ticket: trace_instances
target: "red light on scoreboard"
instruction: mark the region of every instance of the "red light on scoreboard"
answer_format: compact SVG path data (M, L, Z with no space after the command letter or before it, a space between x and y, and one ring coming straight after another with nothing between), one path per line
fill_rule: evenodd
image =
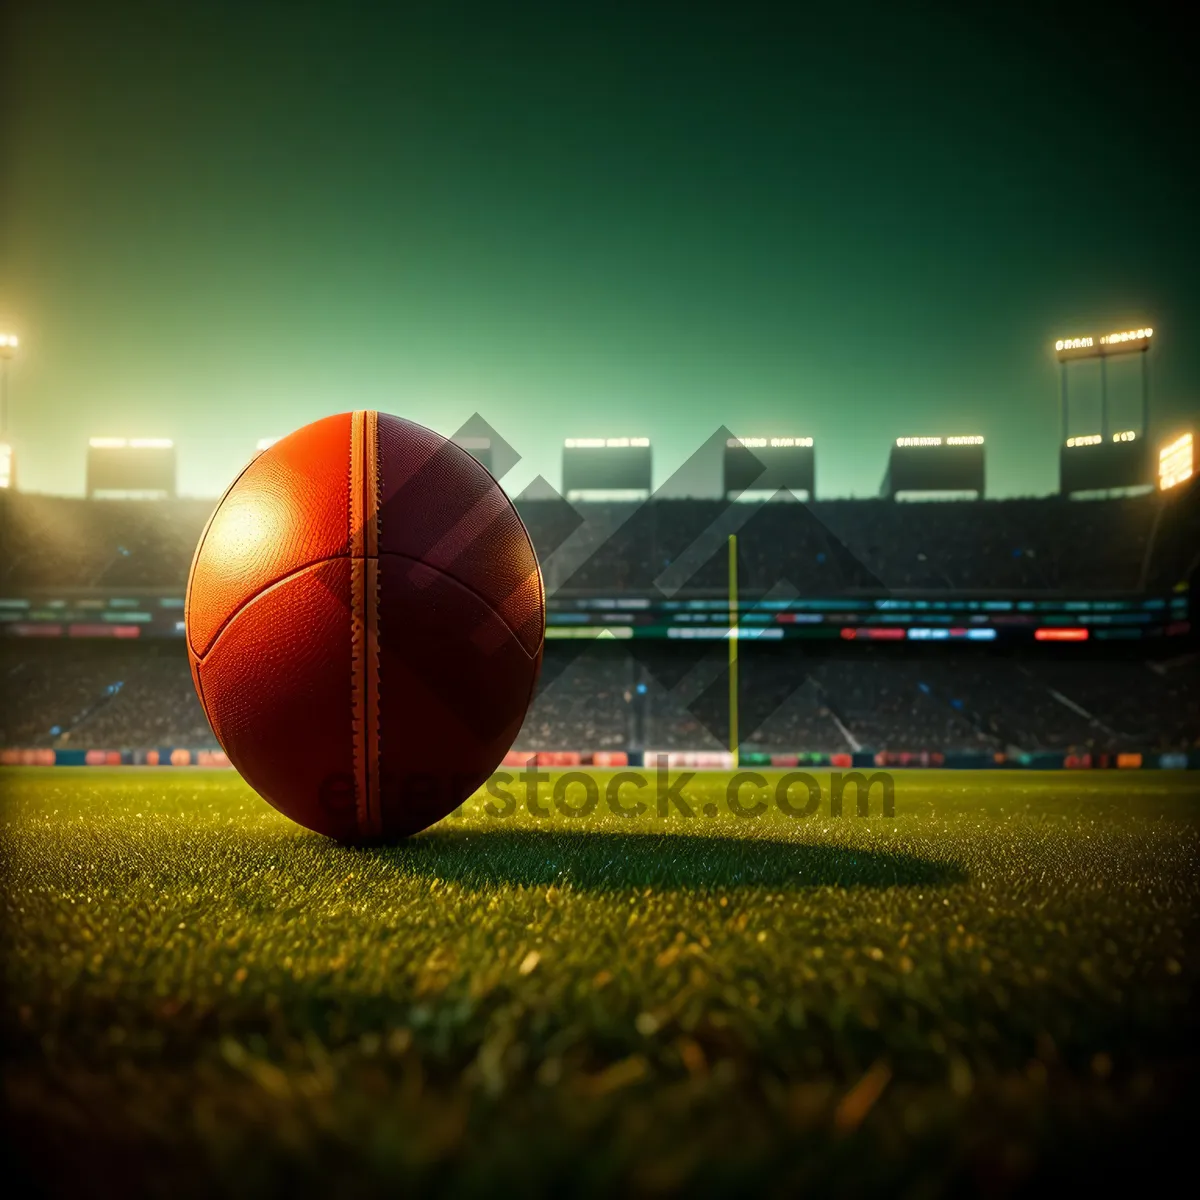
M1089 629L1075 627L1073 628L1040 628L1035 631L1035 639L1039 641L1087 641L1089 636Z

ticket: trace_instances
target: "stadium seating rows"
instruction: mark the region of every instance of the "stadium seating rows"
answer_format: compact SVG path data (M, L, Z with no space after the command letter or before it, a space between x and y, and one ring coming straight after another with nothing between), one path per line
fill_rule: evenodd
M1200 536L1200 506L1193 486L1191 498L1150 496L1077 503L1058 498L950 503L898 504L880 499L728 506L716 500L663 500L644 505L579 504L576 518L561 500L518 501L544 566L548 590L620 591L647 590L674 564L677 586L718 590L725 586L724 536L738 529L744 588L767 591L785 578L809 594L834 594L848 588L1014 590L1130 590L1169 587L1195 569ZM29 588L182 588L211 501L187 500L152 503L0 494L0 588L6 595ZM562 535L582 517L583 523L565 543Z
M743 658L741 727L744 747L777 751L837 753L848 750L960 752L1174 750L1200 749L1200 673L1193 658L1164 663L1043 661L1035 663L993 658L806 658L798 649L778 649ZM12 644L0 656L0 746L130 749L158 746L215 748L179 644ZM699 662L631 657L624 646L589 644L581 652L578 646L550 645L542 685L516 744L519 749L596 751L654 747L666 750L718 750L726 734L726 690L720 654L707 654Z

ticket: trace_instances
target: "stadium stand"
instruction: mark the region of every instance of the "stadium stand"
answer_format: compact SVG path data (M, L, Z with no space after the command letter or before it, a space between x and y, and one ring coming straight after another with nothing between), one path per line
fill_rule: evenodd
M518 505L543 558L548 594L605 596L667 587L722 596L726 585L726 533L738 530L743 593L764 593L784 581L809 597L904 589L1042 595L1168 593L1200 568L1200 485L1176 493L1087 502L1047 499L910 504L879 500L741 505L705 500L662 500L643 505L582 503L573 514L562 501L538 499ZM1163 660L983 656L976 654L814 656L803 643L779 642L744 652L742 746L785 752L843 753L849 750L955 753L1172 751L1200 749L1200 674L1190 653L1195 638ZM193 690L180 640L168 637L133 640L3 638L0 642L0 747L216 747ZM548 642L542 683L517 742L518 750L720 750L727 718L722 643L688 651L673 642ZM179 597L210 501L98 501L9 493L0 495L0 600L55 588L110 595L117 589Z
M13 493L0 499L0 585L8 595L18 588L55 587L101 588L124 587L183 587L199 535L213 507L212 501L178 500L152 502L129 500L92 500Z
M87 747L124 748L166 745L212 748L217 746L194 690L182 643L144 644L133 648L78 640L64 646L18 645L4 653L0 697L0 745L25 747L82 745Z
M745 658L742 673L744 749L830 754L859 750L938 753L1178 751L1200 749L1200 673L1195 655L1162 662L1016 662L1001 658L811 658L791 646ZM126 749L157 746L217 748L194 693L182 646L174 642L134 644L7 644L3 650L0 746ZM678 680L661 663L636 661L623 646L596 643L580 655L551 644L540 689L516 743L517 750L721 750L726 730L720 656L710 654Z
M1200 505L1171 503L1154 494L1087 503L1054 498L907 505L884 500L846 500L728 507L718 500L658 500L645 505L577 504L583 525L563 544L563 501L535 500L518 503L546 569L548 590L619 592L646 590L690 547L701 554L686 582L692 589L721 590L725 582L722 548L724 532L738 528L745 589L764 591L786 578L812 592L829 594L844 588L1133 591L1152 583L1174 583L1195 568L1200 536ZM31 587L183 587L197 540L213 504L209 501L179 500L150 503L7 494L0 497L0 585L6 593Z
M744 513L723 514L718 501L659 501L646 506L578 506L587 523L560 552L565 562L550 560L549 588L588 591L647 590L680 553L712 532L710 551L687 581L690 588L719 591L725 582L721 540L730 521L746 516L738 531L744 588L764 592L784 578L819 595L849 588L1132 591L1142 586L1162 503L1156 494L1097 502L1079 502L1056 498L950 503L899 504L880 499L767 504ZM1155 571L1175 581L1187 567L1187 537L1165 540ZM521 507L537 546L541 524L538 501Z
M631 707L634 695L636 668L632 660L623 655L585 653L578 658L561 664L552 660L541 678L540 685L517 742L517 748L535 750L578 749L577 740L586 734L588 750L627 749L631 739Z

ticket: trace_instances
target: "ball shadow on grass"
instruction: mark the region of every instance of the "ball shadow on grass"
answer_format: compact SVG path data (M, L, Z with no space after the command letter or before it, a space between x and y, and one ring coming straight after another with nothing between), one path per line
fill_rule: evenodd
M967 873L959 864L906 854L835 845L809 845L765 838L538 830L435 830L401 844L359 850L406 873L478 886L514 885L532 887L566 884L591 891L615 891L643 887L696 890L747 887L908 887L965 882Z

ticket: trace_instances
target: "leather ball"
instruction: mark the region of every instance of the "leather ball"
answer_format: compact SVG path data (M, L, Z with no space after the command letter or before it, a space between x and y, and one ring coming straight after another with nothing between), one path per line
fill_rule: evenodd
M544 645L545 603L541 574L529 536L507 495L483 466L453 442L417 424L386 414L360 410L315 421L269 447L250 463L223 496L200 539L189 575L185 614L187 647L195 686L216 737L232 763L255 791L281 812L311 830L345 841L389 840L418 832L454 810L498 766L521 726L538 678Z

